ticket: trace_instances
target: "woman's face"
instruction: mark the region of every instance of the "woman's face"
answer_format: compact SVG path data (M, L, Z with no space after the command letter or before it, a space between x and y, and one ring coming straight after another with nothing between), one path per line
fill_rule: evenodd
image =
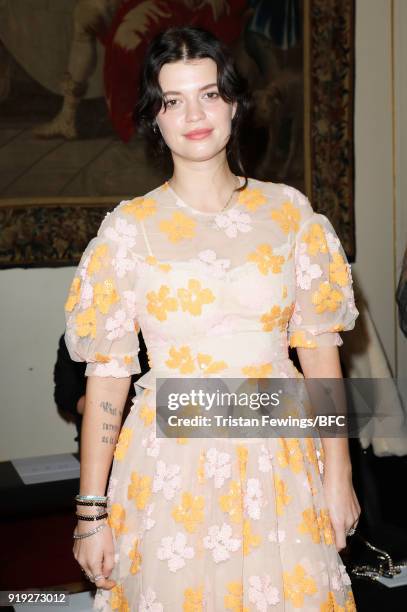
M159 83L163 92L163 98L167 105L162 107L156 118L161 133L174 158L178 157L195 161L204 161L214 157L224 150L229 139L231 128L231 121L235 113L236 105L226 103L220 96L217 84L217 65L212 59L208 58L177 62L166 64L162 67L159 76Z

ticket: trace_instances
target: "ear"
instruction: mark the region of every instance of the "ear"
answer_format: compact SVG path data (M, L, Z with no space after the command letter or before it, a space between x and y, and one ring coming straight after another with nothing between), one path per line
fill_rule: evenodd
M232 121L236 113L237 109L237 102L233 102L232 105Z

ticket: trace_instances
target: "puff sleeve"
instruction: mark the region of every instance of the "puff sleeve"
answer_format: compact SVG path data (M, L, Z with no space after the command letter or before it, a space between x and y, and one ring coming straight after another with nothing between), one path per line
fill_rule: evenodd
M339 239L330 221L325 215L315 213L306 197L302 196L303 221L295 237L295 305L288 327L289 346L293 347L316 348L320 346L342 345L343 341L339 333L353 329L359 313L356 307L352 285L352 277L351 268Z
M65 304L66 324L65 339L70 356L74 361L87 362L85 376L100 376L127 377L141 372L138 358L139 346L138 334L139 328L136 315L137 263L136 245L138 232L136 224L129 221L128 215L122 215L120 204L113 212L107 214L99 229L97 236L91 240L83 254L71 285L68 297Z

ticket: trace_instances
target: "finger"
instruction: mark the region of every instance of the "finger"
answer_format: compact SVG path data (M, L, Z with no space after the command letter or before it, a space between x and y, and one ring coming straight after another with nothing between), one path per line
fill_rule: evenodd
M109 578L108 578L97 576L96 575L97 580L95 580L95 586L98 588L109 590L113 588L116 584L117 583Z
M84 565L80 567L84 573L85 578L91 582L93 582L93 577L91 569L88 566Z
M102 570L105 577L110 577L110 575L113 569L114 565L114 554L112 553L105 553L102 566Z
M337 550L339 551L346 547L347 543L346 542L346 533L343 527L341 528L335 528L334 533L335 531L335 541Z
M98 564L97 566L93 566L93 581L96 587L100 588L111 589L115 585L115 581L111 580L103 569L102 565Z

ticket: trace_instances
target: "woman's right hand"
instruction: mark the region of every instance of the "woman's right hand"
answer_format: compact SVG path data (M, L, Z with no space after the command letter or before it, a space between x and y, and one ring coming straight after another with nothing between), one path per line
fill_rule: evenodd
M109 578L114 565L114 547L112 531L110 526L105 519L101 520L106 523L104 528L98 532L86 538L74 540L73 555L85 573L91 576L104 576L96 581L92 580L95 584L97 588L101 588L109 590L115 586L116 582ZM90 522L79 520L75 529L74 533L79 534L88 532L101 523L101 521Z

